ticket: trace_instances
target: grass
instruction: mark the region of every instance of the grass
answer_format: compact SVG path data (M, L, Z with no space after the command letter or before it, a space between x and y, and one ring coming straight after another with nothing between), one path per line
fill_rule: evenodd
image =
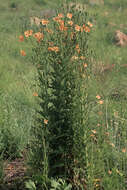
M33 123L34 107L37 105L33 94L38 89L35 81L36 69L31 62L31 57L32 53L30 49L31 44L28 42L19 42L18 36L23 33L23 31L30 28L30 16L37 16L41 17L42 11L46 9L55 9L60 1L56 0L52 1L44 0L22 0L17 1L15 0L2 0L0 9L1 13L0 22L1 23L0 28L1 35L0 36L0 41L1 45L0 50L0 104L1 108L0 115L0 132L3 137L0 141L0 149L8 158L17 157L21 155L22 150L27 147L31 138L30 130ZM103 5L100 6L87 4L87 9L90 14L94 15L91 21L94 25L94 30L90 43L94 50L96 55L93 62L93 69L98 80L98 82L90 89L92 98L96 96L100 91L103 98L107 100L108 110L111 114L111 118L117 112L122 114L119 116L122 126L122 119L127 120L126 116L127 80L126 76L127 72L127 67L122 67L127 61L127 54L126 56L127 47L122 48L115 46L114 35L115 31L120 29L123 32L127 33L126 14L127 8L127 4L126 0L121 0L119 3L114 0L106 0ZM107 72L100 72L101 69L112 64L115 64L115 69L110 72L110 68ZM93 126L97 118L96 112L98 112L100 108L96 108L93 112ZM25 57L21 57L20 52L21 48L25 50L28 55ZM14 145L11 148L10 144ZM92 80L91 83L95 83Z

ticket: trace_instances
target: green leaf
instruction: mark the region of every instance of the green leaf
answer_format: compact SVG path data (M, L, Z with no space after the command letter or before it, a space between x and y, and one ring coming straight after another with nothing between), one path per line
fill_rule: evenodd
M64 190L71 190L72 189L72 185L70 183L67 187L66 186Z
M51 186L56 189L57 188L58 188L60 184L56 181L54 180L51 181Z
M32 190L36 190L36 188L35 183L31 180L27 181L29 182L25 182L25 185L27 189Z

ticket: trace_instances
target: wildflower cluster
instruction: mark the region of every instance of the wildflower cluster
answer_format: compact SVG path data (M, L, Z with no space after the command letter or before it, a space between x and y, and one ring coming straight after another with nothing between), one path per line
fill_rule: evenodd
M81 25L75 24L74 22L72 13L68 13L65 15L61 13L59 13L58 16L52 18L52 20L50 20L42 19L41 22L42 26L41 31L33 33L35 32L32 30L28 30L24 32L24 35L20 35L19 37L19 41L22 42L24 41L24 38L34 37L37 41L38 43L44 40L44 41L47 40L47 36L46 31L49 34L54 35L54 33L58 33L59 31L64 32L64 35L67 36L69 34L70 39L73 40L74 40L75 37L77 32L84 32L89 33L93 25L92 23L88 21L87 24L84 24L84 23ZM52 51L57 52L60 50L60 47L51 45L53 46L51 46L48 47L48 51ZM56 22L58 24L57 27L54 28L54 31L53 31L51 26L53 23L52 21ZM78 53L80 53L80 49L79 44L76 44L75 49ZM22 56L25 56L26 54L27 53L23 50L20 52ZM87 67L87 64L84 64L84 67ZM70 34L66 32L71 31ZM47 42L50 44L53 42ZM43 27L44 25L44 29Z

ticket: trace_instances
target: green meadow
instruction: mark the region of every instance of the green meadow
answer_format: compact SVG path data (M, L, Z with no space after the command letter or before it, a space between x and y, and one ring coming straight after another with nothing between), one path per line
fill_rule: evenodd
M51 170L51 175L48 180L44 178L48 174L41 171L36 177L32 172L37 162L37 158L33 159L30 153L30 148L34 138L33 128L36 118L38 106L38 98L35 93L39 93L38 83L39 83L36 61L39 65L39 60L34 58L34 49L35 43L25 38L24 42L20 42L19 36L24 35L24 31L30 30L39 31L39 27L35 24L31 26L30 18L33 17L43 18L44 14L49 14L50 20L53 12L59 13L61 0L17 0L1 0L0 7L0 97L0 161L0 189L15 190L31 189L32 190L68 190L72 189L77 190L125 190L127 187L127 133L127 76L127 46L121 47L116 45L115 36L115 32L119 30L127 35L127 4L126 0L104 0L104 4L91 3L87 0L76 0L79 6L78 10L75 10L75 15L79 15L86 11L91 16L89 21L93 24L89 41L89 48L92 52L89 57L90 65L90 74L88 71L88 81L86 97L89 101L85 103L85 109L91 109L86 111L87 120L84 120L87 130L86 136L89 134L90 138L84 137L80 134L76 133L79 137L79 142L83 151L82 138L88 139L83 141L87 144L85 151L78 157L78 151L74 154L75 159L79 160L79 166L75 166L76 170L72 172L74 179L57 174L57 169ZM6 174L7 163L24 158L25 167L33 165L30 170L29 168L24 176L10 181L6 180L7 172ZM78 169L83 167L81 162L85 164L86 174L81 171L81 175L86 177L84 183L80 178ZM78 139L74 139L75 145L74 150L78 150ZM26 51L26 56L22 56L20 52L22 50ZM46 145L43 144L41 148L45 151ZM110 139L110 147L105 143ZM85 160L79 157L86 154ZM40 49L45 53L42 45ZM32 154L36 154L39 158L39 152ZM41 57L45 60L45 54ZM45 158L44 164L48 164ZM84 92L84 85L81 90ZM36 147L41 147L41 143ZM71 0L66 2L70 4ZM96 102L103 100L98 104ZM106 131L103 129L106 125ZM68 137L71 133L69 130ZM11 172L8 168L8 173ZM106 141L105 137L104 132L106 135ZM104 157L107 158L103 161ZM89 162L91 166L89 168ZM47 167L44 165L44 169ZM110 132L111 138L109 136ZM41 53L39 52L40 57Z

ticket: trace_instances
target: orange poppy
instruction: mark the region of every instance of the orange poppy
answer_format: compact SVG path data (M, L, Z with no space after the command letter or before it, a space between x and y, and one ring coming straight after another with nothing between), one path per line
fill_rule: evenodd
M72 56L71 60L78 60L78 57L76 56Z
M19 40L20 42L24 41L24 36L22 35L19 36Z
M24 32L25 37L29 37L29 32L27 31Z
M80 59L83 60L86 58L84 56L80 56Z
M24 32L24 34L26 38L30 36L32 36L33 30L28 30Z
M71 13L67 13L67 18L72 19L72 14Z
M93 27L93 24L92 23L88 21L87 25L90 27Z
M80 52L79 44L77 44L75 50L76 48L76 50L79 54Z
M82 28L84 27L81 27L81 31L82 33L84 29Z
M38 32L33 35L37 40L39 43L42 39L43 40L44 35L43 34L43 33Z
M110 170L108 170L109 175L113 174L112 173L112 171Z
M90 28L87 26L84 28L85 32L90 32Z
M78 25L75 25L75 29L76 31L80 31L81 29L82 28Z
M95 137L95 135L93 134L90 135L91 137Z
M92 130L91 129L92 133L96 134L97 133L96 130Z
M101 101L100 99L99 104L103 104L104 103L102 99Z
M101 99L101 96L97 95L96 97L97 99Z
M56 46L52 47L48 47L48 51L52 51L57 52L59 51L59 48Z
M58 16L59 18L63 18L65 16L61 13L59 13Z
M68 21L68 24L72 26L73 25L73 21Z
M34 91L33 96L37 97L38 95L36 91L35 93Z
M84 68L87 68L87 64L85 63L83 64Z
M68 28L63 25L60 25L59 28L60 31L67 31Z
M82 27L84 30L86 27L84 23Z
M53 20L57 22L60 20L60 17L56 16L58 17L54 17Z
M115 145L113 143L109 143L111 146L115 148Z
M126 153L126 148L123 148L122 151L124 153Z
M44 119L44 124L48 125L46 124L48 124L48 120L46 119Z
M47 25L49 22L49 20L42 19L41 21L42 25Z
M26 56L26 52L24 50L20 50L20 53L22 56Z
M58 19L58 23L63 26L64 26L64 21L60 19L59 21Z

